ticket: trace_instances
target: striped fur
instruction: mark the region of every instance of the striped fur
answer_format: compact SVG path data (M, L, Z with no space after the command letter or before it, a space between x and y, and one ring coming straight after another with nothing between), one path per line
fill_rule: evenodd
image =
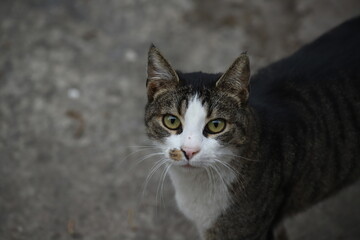
M201 234L205 240L221 239L225 240L242 239L252 240L273 239L273 231L285 217L301 211L332 195L358 179L360 175L360 43L360 17L345 23L334 29L292 55L261 70L252 79L249 86L249 64L244 53L224 74L186 73L174 72L164 57L158 57L157 66L162 68L162 75L168 79L148 78L148 92L149 100L144 113L148 136L161 144L172 134L181 134L182 129L172 132L163 127L159 119L165 114L175 112L181 116L186 110L188 102L195 94L199 96L209 116L221 117L229 122L228 129L217 136L208 136L205 132L203 137L211 137L230 150L235 156L228 162L238 174L237 179L227 186L231 199L230 203L216 218L210 227L202 230ZM160 52L152 48L149 53L149 69L153 69L151 59Z

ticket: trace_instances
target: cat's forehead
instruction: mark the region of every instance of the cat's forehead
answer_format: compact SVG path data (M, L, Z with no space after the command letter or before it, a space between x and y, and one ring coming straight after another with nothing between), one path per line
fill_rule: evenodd
M208 114L208 110L207 107L198 95L194 95L189 101L187 107L182 114L183 116L184 114L185 121L190 122L197 120L205 119L206 118Z
M204 89L212 89L215 87L216 83L222 75L221 73L216 74L212 74L200 72L184 73L177 71L177 74L179 78L179 80L182 86L188 86L192 88L192 90L200 92Z
M162 106L159 106L159 109L161 109L165 112L172 113L181 116L185 116L185 112L186 113L190 111L195 113L201 109L208 112L208 108L210 99L208 95L204 94L204 92L193 91L189 88L185 89L183 88L181 89L175 90L164 95L159 99Z
M239 102L232 97L229 97L229 94L221 89L216 88L216 83L222 75L221 73L217 74L211 74L199 72L187 73L177 72L177 73L179 77L179 84L174 88L166 90L159 94L155 100L151 105L153 110L154 110L160 114L171 114L184 117L189 107L189 103L195 100L196 98L197 106L202 106L206 113L206 118L217 117L229 118L232 113L229 108L234 108Z

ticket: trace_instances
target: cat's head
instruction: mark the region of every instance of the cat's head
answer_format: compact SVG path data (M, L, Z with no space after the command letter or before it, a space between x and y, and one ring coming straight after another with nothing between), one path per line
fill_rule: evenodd
M235 149L240 149L247 141L248 134L249 112L247 105L249 93L249 85L250 71L248 58L245 53L241 54L224 74L207 74L199 72L187 74L175 71L155 46L151 46L148 57L147 82L146 82L148 101L145 114L145 122L148 136L157 142L164 154L164 158L176 166L188 168L206 167L217 162L229 161L236 153Z

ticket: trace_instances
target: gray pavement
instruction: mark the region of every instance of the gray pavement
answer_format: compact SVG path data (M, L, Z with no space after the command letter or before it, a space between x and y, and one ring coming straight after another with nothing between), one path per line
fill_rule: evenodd
M251 59L253 71L287 55L343 21L360 13L360 0L333 1L319 0L275 1L255 0L251 1L219 0L158 0L154 1L138 0L1 0L0 5L0 240L44 240L83 239L89 240L152 239L197 240L196 230L176 209L171 184L166 177L162 195L157 193L161 170L155 174L142 195L143 185L155 158L135 164L152 151L144 148L150 144L144 133L143 111L146 100L145 91L146 52L151 42L156 44L172 64L185 71L200 70L211 72L223 71L241 51L247 50ZM286 225L292 239L360 239L360 185L356 184L335 197L288 221Z

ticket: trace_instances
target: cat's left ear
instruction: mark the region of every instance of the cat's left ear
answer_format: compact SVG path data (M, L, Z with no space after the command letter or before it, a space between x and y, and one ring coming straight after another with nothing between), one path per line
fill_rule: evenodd
M163 56L157 48L152 44L149 50L148 55L147 78L146 84L148 96L149 101L151 101L160 93L167 90L174 88L179 82L178 76L167 60Z
M234 95L239 98L241 104L245 104L247 102L249 94L250 69L249 59L246 53L242 53L232 64L229 68L220 78L216 83L216 88L229 94Z

